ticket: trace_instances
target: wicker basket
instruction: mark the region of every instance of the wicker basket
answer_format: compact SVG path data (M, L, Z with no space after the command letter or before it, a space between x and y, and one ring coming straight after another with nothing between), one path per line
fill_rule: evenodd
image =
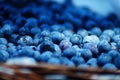
M115 71L107 70L108 71L103 70L100 68L91 68L87 69L83 68L69 67L63 66L53 65L41 63L37 63L39 64L32 66L34 65L12 65L0 64L0 80L120 80L120 72L119 70Z

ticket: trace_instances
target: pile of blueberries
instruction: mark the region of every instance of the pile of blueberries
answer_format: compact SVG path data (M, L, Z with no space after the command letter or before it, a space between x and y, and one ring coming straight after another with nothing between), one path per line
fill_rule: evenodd
M115 70L120 69L120 18L118 18L118 16L113 13L111 13L105 16L99 14L94 12L88 8L84 7L76 7L69 2L67 2L68 0L64 3L62 4L50 1L42 0L8 0L4 0L0 2L0 62L4 62L9 64L16 63L25 63L23 62L30 63L41 62L56 65L63 65L73 67L77 66L78 67L88 68L91 67L97 68L100 67L106 70L106 69L110 69Z

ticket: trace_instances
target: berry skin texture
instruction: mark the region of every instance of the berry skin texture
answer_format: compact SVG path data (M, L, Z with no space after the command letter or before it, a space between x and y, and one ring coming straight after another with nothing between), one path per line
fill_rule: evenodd
M114 35L112 39L113 41L117 43L119 40L120 42L120 35L118 34L119 35Z

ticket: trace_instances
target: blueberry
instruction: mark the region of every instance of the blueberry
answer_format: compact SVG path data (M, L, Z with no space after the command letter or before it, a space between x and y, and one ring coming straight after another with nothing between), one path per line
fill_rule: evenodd
M59 45L62 50L63 48L63 50L68 48L72 46L72 43L67 40L62 40Z
M102 67L104 70L117 70L117 68L114 64L110 63L108 63L106 64Z
M64 35L61 33L56 31L52 31L54 32L51 32L51 37L53 42L57 44L59 44L62 39L63 41Z
M83 45L83 49L87 49L91 50L91 51L94 55L98 55L99 51L96 44L92 43L86 43Z
M17 54L17 50L16 47L12 46L10 47L8 47L7 50L11 57L12 56L15 54Z
M7 60L6 63L6 64L11 65L36 65L37 63L33 58L27 57L19 57L15 58L12 58Z
M81 56L86 60L90 59L91 57L92 59L92 55L93 56L91 51L88 49L81 49Z
M20 49L18 55L21 56L33 57L34 53L34 50L28 46L24 46L21 50Z
M5 62L9 57L9 53L8 52L4 50L0 50L0 62Z
M98 63L98 65L102 66L106 64L111 62L112 61L112 57L108 54L104 53L100 53L102 54L98 57L97 61Z
M99 27L95 27L90 30L94 35L100 36L102 32L102 31Z
M33 18L29 18L25 21L27 22L25 23L24 27L28 27L30 29L34 27L37 27L38 25L37 19Z
M111 39L115 34L115 32L113 30L109 29L105 30L104 30L102 34L105 35L109 36Z
M31 29L31 34L36 35L34 34L41 33L41 31L39 27L34 27L32 28Z
M17 43L21 45L32 45L33 44L33 40L31 36L26 35L22 37L18 40L18 42Z
M98 26L96 22L91 20L87 20L89 21L86 21L85 26L86 29L90 29L94 27Z
M4 44L7 45L8 41L4 38L0 38L0 44Z
M73 32L69 30L64 30L63 33L64 34L66 39L69 39L73 34Z
M74 35L70 37L70 42L74 45L80 45L82 42L82 37L80 35L74 34Z
M100 41L103 40L107 40L109 43L110 41L111 40L109 36L105 35L100 35L99 37Z
M115 58L113 62L115 66L119 69L120 69L120 56L119 56Z
M59 59L57 58L53 58L55 57L48 59L47 63L49 64L60 65L61 64Z
M50 41L46 40L47 41L44 41L41 43L39 48L40 52L48 51L52 51L53 53L54 49L54 43Z
M71 47L68 48L64 50L63 51L63 56L70 58L71 58L71 57L76 55L76 51L75 48Z
M120 42L120 35L118 34L119 35L114 35L112 38L113 41L117 43L119 40Z
M14 31L14 27L13 29L14 26L9 24L5 24L1 29L5 35L11 35Z
M90 43L98 44L100 42L99 38L95 35L91 35L89 36L85 36L83 40L83 43L87 43L92 42Z
M47 62L48 60L48 59L52 58L53 54L53 53L49 51L47 51L43 52L40 56L40 61L43 62Z
M79 29L81 30L78 30L77 34L81 35L83 37L88 36L88 31L84 29Z
M75 63L77 65L86 63L85 62L85 60L81 57L77 56L73 56L71 59L71 61Z
M7 50L7 46L3 44L0 44L0 50Z
M115 58L120 55L120 53L118 51L114 50L111 50L107 53L113 58Z
M96 58L92 58L88 60L87 63L89 65L95 67L96 66L97 68L97 59Z
M111 48L111 47L107 40L102 40L102 42L101 40L97 46L99 50L99 51L103 52L107 52L112 49Z
M51 20L49 16L42 14L44 15L40 15L39 18L38 22L41 24L51 24Z

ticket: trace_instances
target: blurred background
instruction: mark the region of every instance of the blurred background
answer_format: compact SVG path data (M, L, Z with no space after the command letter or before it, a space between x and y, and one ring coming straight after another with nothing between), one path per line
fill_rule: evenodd
M66 1L71 1L71 3L78 7L79 7L83 6L88 7L94 11L95 12L99 13L103 15L106 15L111 12L117 13L119 16L120 8L120 0L68 0ZM67 0L45 0L48 1L55 1L61 3L63 3Z

